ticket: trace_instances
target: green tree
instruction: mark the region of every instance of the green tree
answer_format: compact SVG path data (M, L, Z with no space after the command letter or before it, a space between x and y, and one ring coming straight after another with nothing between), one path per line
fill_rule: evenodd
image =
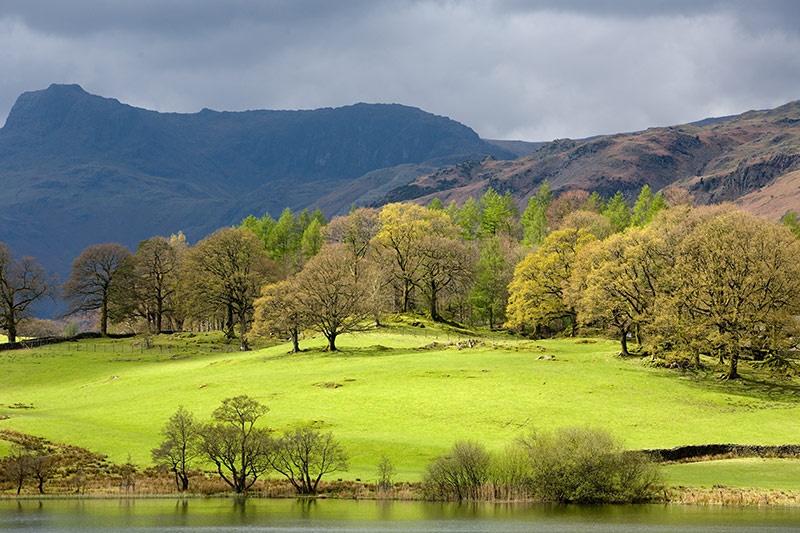
M540 245L548 233L548 223L546 213L554 199L554 195L546 179L540 185L537 191L529 200L527 206L522 215L521 220L523 231L523 243L527 245Z
M781 218L781 222L792 231L792 232L796 237L800 238L800 221L796 212L792 210L790 210Z
M70 276L62 288L64 298L68 301L70 313L100 310L100 332L104 337L108 332L109 312L110 306L125 297L124 288L129 287L132 271L131 252L125 247L117 243L108 243L89 246L73 261Z
M479 203L480 217L480 236L485 238L500 235L514 236L519 238L519 211L510 193L500 194L490 187L481 198Z
M212 414L213 422L203 427L201 431L201 450L215 466L219 475L237 494L246 492L261 476L270 470L274 445L267 430L255 427L257 421L268 412L268 408L256 400L246 395L242 395L224 399L219 407Z
M422 244L429 238L434 236L454 238L457 232L449 216L443 211L429 210L416 204L394 203L383 207L379 215L380 229L375 238L376 245L385 251L385 256L391 267L392 276L400 296L400 312L407 312L412 309L413 291L420 283L420 275L425 257Z
M474 270L474 283L470 292L470 300L474 313L478 319L488 322L490 329L506 320L505 312L509 297L508 288L509 284L513 278L514 267L519 261L519 245L511 240L498 237L483 239L481 242L480 255Z
M631 225L632 217L633 217L630 206L622 193L618 190L607 202L602 213L610 222L614 232L621 232Z
M633 225L639 226L643 226L651 222L657 213L667 208L666 201L661 193L654 193L649 186L645 184L642 188L633 209L633 214L632 219Z
M0 243L0 327L7 332L8 342L16 342L18 327L21 321L32 316L32 307L36 302L52 293L54 282L48 278L43 268L30 257L16 259L10 250L4 243Z
M546 500L567 503L630 503L651 501L663 487L662 475L656 464L643 454L626 452L619 441L606 431L586 428L563 428L552 433L536 432L521 440L522 447L527 451L531 464L531 486L539 497Z
M475 500L480 498L482 488L490 480L491 458L485 447L478 443L467 441L461 441L456 443L448 453L439 457L427 466L424 481L424 489L428 497L433 499L454 500L461 501L466 499Z

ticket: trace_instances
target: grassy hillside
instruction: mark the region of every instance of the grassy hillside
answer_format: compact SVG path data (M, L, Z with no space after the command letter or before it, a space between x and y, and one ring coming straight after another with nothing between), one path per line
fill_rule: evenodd
M343 477L373 480L380 455L387 454L398 468L397 480L417 480L432 457L445 451L458 439L473 439L497 450L535 428L587 425L606 428L623 439L628 448L648 448L707 443L778 444L800 442L800 408L795 383L719 382L711 369L707 374L681 374L671 370L651 368L638 359L619 359L616 343L589 339L530 341L500 335L481 339L473 348L454 345L468 336L398 322L369 333L341 338L340 353L324 353L322 340L302 341L303 354L289 355L284 345L244 353L219 351L219 337L183 334L156 338L154 348L144 349L139 339L93 340L29 350L0 353L0 418L0 429L12 429L107 454L117 463L128 458L141 465L150 464L149 450L158 444L160 427L181 404L205 421L223 398L248 393L271 408L263 423L279 431L306 422L334 433L351 452L351 470ZM676 483L688 483L694 475L687 466L671 479Z

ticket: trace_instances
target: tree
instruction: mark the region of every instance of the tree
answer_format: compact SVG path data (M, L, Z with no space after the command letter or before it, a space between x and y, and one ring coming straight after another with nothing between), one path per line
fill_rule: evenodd
M372 315L368 287L363 281L369 277L364 264L352 256L344 244L326 245L318 255L311 259L295 277L293 283L295 288L299 312L306 324L319 330L328 341L328 350L337 351L336 338L343 333L363 329L363 322Z
M274 453L271 457L271 464L272 468L287 478L295 488L298 494L305 495L316 494L319 483L323 476L338 471L346 471L348 467L348 457L340 443L334 439L332 433L323 433L311 427L301 427L286 434L278 440Z
M487 321L491 329L505 321L505 312L508 301L508 286L513 278L514 266L519 262L519 244L508 239L495 238L482 239L479 258L474 269L474 281L470 293L470 300L474 313L479 319Z
M200 426L196 421L192 413L180 406L161 430L161 434L164 439L158 448L151 450L152 458L157 465L165 467L174 474L177 488L181 491L189 490L189 472L192 461L200 454Z
M239 228L226 228L215 232L201 241L189 251L186 272L189 277L184 282L201 306L224 310L226 314L226 333L230 339L235 336L234 326L238 323L241 350L249 349L247 334L255 300L260 294L261 287L276 277L274 262L270 261L259 239L250 231Z
M109 311L111 305L125 296L123 291L116 290L126 286L132 274L131 252L125 247L117 243L106 243L89 246L73 261L70 275L63 287L64 296L69 304L69 313L100 310L100 333L104 336L108 334Z
M743 353L761 351L772 355L781 342L795 334L795 316L800 314L800 263L796 260L800 252L800 243L786 227L759 219L742 211L732 211L701 222L685 237L678 250L673 274L675 291L670 295L680 312L687 314L704 327L707 337L713 337L729 363L725 378L738 379L738 362Z
M47 276L43 268L30 257L19 259L14 258L12 252L4 243L0 243L0 327L7 332L8 342L15 343L18 332L18 327L21 321L32 316L31 310L34 303L51 293L53 288L53 283Z
M245 492L256 482L258 478L270 469L270 463L274 448L272 441L267 430L255 427L256 422L269 410L266 406L246 395L242 395L224 399L219 407L212 414L213 421L201 429L201 449L216 467L218 474L237 494Z
M458 231L445 211L429 210L416 204L394 203L382 207L379 217L381 227L375 239L377 245L385 250L392 266L392 274L400 294L400 312L408 312L412 307L412 291L418 286L420 271L424 258L422 251L422 244L425 239L433 236L454 237Z
M663 241L652 232L642 228L634 227L623 232L615 234L603 241L597 241L583 248L577 255L566 299L576 310L579 322L584 325L598 324L615 329L621 342L621 355L628 356L628 335L636 332L638 341L640 328L652 317L653 308L667 265L668 250Z
M164 316L173 310L171 306L177 291L183 250L170 244L169 240L163 237L155 237L141 242L134 256L134 271L136 278L137 297L143 309L143 314L153 326L156 333L162 333Z
M305 319L298 296L299 289L294 278L290 279L267 285L263 287L261 297L256 300L254 304L255 313L253 332L258 335L289 335L292 343L292 353L300 352L299 343L299 335L305 323Z
M380 230L379 211L373 208L359 208L352 211L348 215L334 218L324 229L326 242L332 244L341 243L346 244L354 258L360 260L365 258L374 238Z
M544 239L548 232L548 227L547 212L554 199L554 195L546 179L540 185L536 193L530 197L527 206L522 215L521 222L523 229L523 243L527 245L539 245Z
M663 196L660 192L656 194L652 192L651 188L645 184L642 188L633 209L632 224L639 226L643 226L652 221L656 214L660 211L667 208L667 204Z
M792 210L790 210L781 218L781 222L792 231L793 234L798 238L800 238L800 221L796 212Z
M439 301L443 293L448 290L456 292L467 287L472 275L474 260L473 248L460 239L445 237L437 235L430 235L421 239L419 250L421 257L419 272L419 285L428 302L428 310L432 321L443 321L442 317L439 311Z
M424 483L426 493L432 498L451 500L478 499L483 485L489 481L491 458L489 454L483 446L474 442L462 441L456 443L448 454L439 457L427 466Z
M32 457L28 450L19 445L13 445L8 455L0 463L2 478L15 484L16 490L16 494L19 495L26 480L33 475Z
M490 187L481 198L479 203L480 215L480 235L484 237L500 235L513 236L519 238L519 211L511 195L508 191L502 196Z
M614 232L620 232L627 228L631 224L632 216L631 208L621 191L617 191L607 202L602 213L609 221Z
M632 503L652 500L662 486L662 477L657 465L644 454L626 452L619 441L606 431L587 428L563 428L552 433L536 432L520 440L521 446L527 451L531 466L530 483L536 494L546 500L567 503Z
M579 189L572 189L563 192L551 203L546 212L549 228L559 228L564 218L571 213L578 210L585 210L590 204L590 195L587 191Z
M581 247L596 240L594 236L584 229L566 229L553 232L545 239L539 249L525 257L516 267L512 281L509 286L509 302L506 313L508 318L506 326L525 332L530 331L539 336L545 328L571 329L574 325L576 314L574 308L564 301L564 292L570 279L576 254Z

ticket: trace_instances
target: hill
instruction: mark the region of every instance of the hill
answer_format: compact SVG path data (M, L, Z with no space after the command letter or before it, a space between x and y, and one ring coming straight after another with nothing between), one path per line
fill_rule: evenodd
M221 334L182 334L154 337L152 347L145 348L140 339L94 339L27 350L0 352L0 429L18 431L108 455L119 464L129 457L141 467L150 464L150 449L158 445L160 429L181 404L205 421L224 398L246 393L271 408L262 422L279 432L305 423L333 433L351 452L351 470L344 477L374 479L376 465L382 454L389 456L398 469L398 480L419 480L427 463L459 440L477 440L496 452L526 433L568 426L604 427L622 439L628 448L663 448L691 444L727 443L776 445L796 442L792 429L800 412L794 379L771 380L747 364L743 369L749 379L738 383L716 380L714 358L704 358L705 371L682 373L645 364L641 358L619 358L615 341L571 338L535 341L494 333L486 336L438 327L414 327L412 320L388 320L382 328L341 338L340 353L325 352L323 338L302 341L303 353L290 355L286 344L240 353L233 344L225 354Z
M748 112L737 116L703 120L695 123L665 128L652 128L642 132L602 136L580 141L561 139L546 144L530 155L511 161L487 160L457 165L431 173L392 190L377 202L414 200L425 202L437 196L446 203L479 196L489 187L501 192L509 191L523 207L545 178L556 192L572 189L596 191L607 197L620 190L632 201L646 183L656 190L677 186L690 190L697 205L733 201L757 214L776 219L791 209L800 212L800 100L772 110Z
M7 242L18 255L33 255L49 269L64 273L81 250L92 243L115 241L134 248L141 239L183 231L192 242L221 227L238 223L245 215L270 213L277 217L283 208L322 207L329 215L346 209L362 195L387 185L394 187L441 166L484 157L511 158L513 153L482 141L474 131L450 119L401 105L364 104L307 111L266 111L218 112L206 109L196 114L161 113L132 107L111 99L89 94L77 85L51 85L48 89L21 94L0 133L0 241Z

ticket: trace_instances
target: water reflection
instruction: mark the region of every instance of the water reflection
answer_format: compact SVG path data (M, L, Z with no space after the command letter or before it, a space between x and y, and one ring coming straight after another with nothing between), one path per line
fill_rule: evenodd
M586 506L499 504L455 504L389 501L357 501L302 499L270 500L236 498L179 499L68 500L0 500L0 530L39 531L51 533L116 531L128 533L175 531L194 533L213 531L233 533L259 531L279 533L292 533L312 531L357 532L409 531L414 532L526 532L549 533L581 530L594 532L637 533L732 531L751 533L800 531L800 508L737 508L645 505L641 506Z

